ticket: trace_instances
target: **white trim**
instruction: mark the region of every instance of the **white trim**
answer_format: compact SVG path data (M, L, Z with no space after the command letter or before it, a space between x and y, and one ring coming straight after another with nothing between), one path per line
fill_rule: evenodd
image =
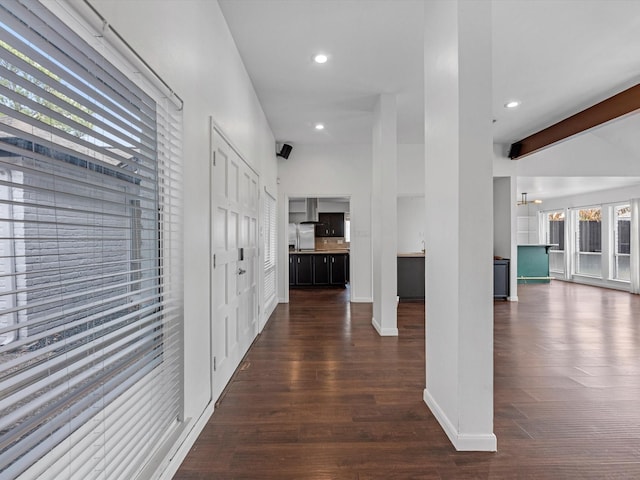
M456 428L430 393L425 387L423 397L424 401L438 421L454 447L458 451L478 451L497 452L497 439L494 433L482 434L466 434L458 432Z
M519 301L518 296L509 296L507 299L508 301L513 302L517 302Z
M268 305L264 305L264 314L260 320L259 332L260 334L268 322L271 316L277 307L279 302L276 296L274 296Z
M350 303L373 303L373 301L372 297L352 297L350 301L352 302Z
M200 434L204 429L215 410L215 402L210 402L204 410L202 414L182 441L182 442L172 457L168 459L168 463L165 469L158 478L158 480L171 480L195 443Z
M398 329L396 328L382 328L373 316L372 318L372 324L373 326L380 336L398 336Z
M553 278L556 280L583 285L616 290L630 292L630 285L628 281L610 280L604 280L598 277L591 277L583 275L575 275L575 273L571 279Z

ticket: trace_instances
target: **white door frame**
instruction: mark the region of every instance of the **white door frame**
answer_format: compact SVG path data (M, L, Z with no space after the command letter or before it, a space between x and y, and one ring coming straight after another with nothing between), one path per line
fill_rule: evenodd
M211 117L210 119L209 198L209 267L210 273L209 318L211 398L215 402L223 391L258 332L259 327L260 295L261 290L259 281L262 276L260 272L261 260L260 237L259 233L261 228L260 205L261 200L259 175L238 151ZM244 228L243 206L240 198L236 204L237 213L235 239L236 243L234 252L227 251L224 255L217 253L214 218L217 213L214 209L218 206L216 196L215 162L221 159L216 159L215 152L219 146L219 142L224 142L224 146L236 159L242 167L238 178L242 178L243 172L250 172L249 180L255 179L255 209L249 210L255 214L255 224L253 228L249 225L249 231L253 231L253 241L256 245L240 245ZM235 307L235 314L223 319L219 318L217 299L222 291L225 295L225 306ZM225 324L225 338L221 340L217 338L223 320ZM248 295L250 305L234 305ZM236 343L229 342L228 331L235 331ZM250 280L250 285L240 293L238 285L245 285ZM239 259L241 247L244 251L245 259ZM247 259L251 259L253 264L248 266ZM224 274L224 281L220 279L220 274ZM229 277L235 280L228 283ZM225 227L229 225L227 217ZM224 264L225 270L219 270ZM242 334L250 336L245 339ZM225 180L225 188L229 187ZM251 292L252 285L256 288ZM233 301L228 301L233 296ZM221 352L222 347L226 352Z

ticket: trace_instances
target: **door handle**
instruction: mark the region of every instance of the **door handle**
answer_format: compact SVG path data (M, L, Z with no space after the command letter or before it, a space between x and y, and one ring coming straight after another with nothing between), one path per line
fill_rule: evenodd
M246 273L246 270L241 268L239 268L238 271L238 275L241 275Z

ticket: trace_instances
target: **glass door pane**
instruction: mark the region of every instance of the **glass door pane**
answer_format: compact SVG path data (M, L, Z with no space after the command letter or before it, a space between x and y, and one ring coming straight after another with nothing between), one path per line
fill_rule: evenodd
M602 214L600 207L580 209L577 216L576 235L576 246L575 269L576 274L598 277L602 277L602 264L601 260L602 242L602 233L601 224Z
M549 212L547 215L547 243L552 245L549 250L549 268L550 272L564 275L565 271L565 214L562 210L557 212Z
M629 204L614 206L614 261L613 278L619 280L630 281L630 233L631 209Z

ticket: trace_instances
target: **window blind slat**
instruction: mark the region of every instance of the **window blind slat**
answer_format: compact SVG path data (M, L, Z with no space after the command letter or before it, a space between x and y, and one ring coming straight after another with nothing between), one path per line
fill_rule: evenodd
M54 433L39 431L36 437L24 437L17 443L24 454L21 458L11 458L10 450L0 453L0 465L11 465L2 472L15 477L44 455L54 446L61 442L68 434L61 426L67 425L71 428L77 428L94 416L96 411L101 411L103 404L107 404L122 394L156 366L152 364L148 364L141 368L137 369L133 366L123 372L122 376L116 376L105 382L104 387L105 394L96 402L94 398L87 396L81 397L76 406L78 413L76 417L71 420L63 413L54 418L47 421L48 429Z
M61 129L65 127L83 135L95 150L110 149L119 152L121 157L128 158L125 154L150 158L154 152L134 139L123 137L120 131L112 128L109 124L101 122L99 118L84 114L75 116L70 113L67 103L41 89L35 88L31 82L16 80L10 71L6 71L4 75L13 77L7 80L13 80L11 88L0 84L0 94L13 103L13 109L19 111L26 108L32 111L37 111L57 121L56 128ZM16 86L25 88L19 93L15 92ZM24 119L26 123L32 123Z
M68 318L73 314L82 313L104 305L101 300L78 307L58 311L53 315L41 320L35 320L14 324L13 329L18 330L31 327L37 327L51 323L58 323L57 320ZM32 334L22 339L0 347L0 353L6 352L29 344L33 342L63 331L71 325L76 326L78 325L72 322L68 322L63 325L48 329L42 332ZM113 307L113 309L99 309L100 316L131 310L134 305L127 303L119 303L117 307ZM155 287L147 287L149 288L137 290L136 294L148 292L153 292L154 296L143 297L139 297L139 302L143 300L150 301L157 301L160 295L156 291ZM115 295L110 299L114 302L127 299L132 294L127 293L119 295ZM39 303L36 307L50 307L51 305L60 306L51 301ZM93 318L93 316L82 317L85 318ZM20 308L16 312L24 308Z
M9 77L12 81L17 83L27 89L33 88L30 82L24 78L24 74L36 79L41 78L41 72L29 63L13 54L5 49L0 47L0 58L6 62L6 66L3 74ZM107 111L102 111L99 116L96 112L91 112L86 109L81 108L76 104L68 102L64 102L64 108L69 110L72 114L82 119L87 122L99 125L106 125L118 131L118 135L125 135L125 138L130 138L131 134L127 130L130 126L127 122ZM45 89L39 90L41 96L54 103L60 101L59 95L67 98L73 97L75 92L71 89L62 83L57 83L55 91L58 95L54 95ZM148 128L142 128L137 133L140 143L149 148L153 148L153 132ZM18 75L15 70L19 70L23 75ZM0 39L4 36L0 29ZM13 70L10 66L14 66Z
M4 40L11 44L17 43L16 47L23 53L29 52L28 57L32 58L45 68L75 87L79 92L87 91L100 96L99 101L105 104L98 110L106 110L115 109L121 115L131 115L130 121L134 124L144 123L144 118L133 116L134 108L136 114L148 117L147 122L151 125L155 124L155 115L151 107L141 100L141 90L132 84L130 89L110 77L104 70L101 60L96 51L94 60L88 59L81 63L83 55L71 46L72 52L61 51L65 53L60 57L60 49L69 44L48 25L33 15L33 9L38 7L37 3L30 1L28 7L22 6L5 11L3 17L3 23L19 34L12 39ZM20 38L28 39L29 44L20 45ZM55 39L59 40L55 48L53 44ZM69 32L70 37L75 37L74 32ZM49 16L49 21L57 21ZM57 58L55 63L50 58ZM45 52L47 57L39 53ZM36 24L29 24L32 20ZM77 55L74 59L72 53Z
M97 143L97 139L77 137L72 134L65 131L65 128L76 131L80 135L84 129L66 125L60 119L60 115L50 115L51 112L44 108L41 109L41 114L46 116L53 121L61 122L55 127L39 124L37 120L32 120L32 117L21 111L17 111L13 108L4 104L7 99L3 94L0 88L0 112L17 120L14 125L31 126L35 127L31 136L36 138L36 143L40 145L47 143L53 135L59 139L55 140L59 143L65 143L74 144L77 149L83 149L86 151L93 151L107 158L112 158L115 165L125 164L131 161L131 158L136 157L144 158L144 152L141 150L133 150L129 148L114 148L109 144L105 144ZM24 107L34 106L37 102L28 101L22 102ZM95 133L95 137L100 137L101 135ZM34 132L40 132L40 135L35 135ZM25 128L21 129L24 133Z
M135 76L121 71L101 54L115 55L111 48L95 50L104 40L97 38L88 44L36 0L0 2L0 149L0 411L0 476L60 471L90 450L92 454L79 470L83 479L136 475L181 414L182 236L182 186L180 114L158 91L146 92L135 84ZM115 412L126 413L127 423L105 423ZM138 394L150 401L133 402ZM122 67L127 62L119 57L115 62ZM104 444L92 442L98 433Z
M119 318L117 324L123 324L114 332L111 324L102 324L81 333L74 337L72 342L77 344L70 347L54 344L32 353L25 355L22 363L33 362L33 372L22 370L15 379L11 376L3 380L3 385L7 389L2 392L3 396L11 393L12 389L21 379L28 376L37 377L48 369L48 361L63 356L67 358L80 355L84 352L85 346L90 345L95 350L104 345L109 345L124 335L128 335L130 331L140 328L148 323L156 321L162 314L153 307L149 307L137 313L132 313L125 317ZM148 312L153 312L144 319L144 323L132 325L130 320ZM46 361L40 361L47 355Z
M25 129L29 124L23 121L27 117L23 114L17 113L11 108L3 106L0 102L0 110L7 115L20 118L10 124L5 121L0 123L0 145L4 149L25 157L41 160L48 160L51 154L46 151L49 147L44 147L43 144L50 145L52 139L36 135L30 130ZM70 160L82 160L108 170L114 170L114 167L129 164L131 159L112 155L111 151L103 149L99 150L87 147L91 145L86 143L82 145L70 145L66 143L59 143L55 145L56 153L68 155ZM147 173L147 178L153 178L155 171L141 163L134 163L138 171L134 174L126 170L121 176L126 178L137 177L143 178L142 173ZM32 142L28 149L23 147L13 148L9 141L16 141L15 138L23 144ZM44 155L34 149L33 146L40 146L40 150L46 150ZM49 131L40 129L41 132L46 132L48 137L52 137ZM24 128L16 128L20 125Z
M84 361L76 361L73 365L74 370L67 370L58 375L53 374L47 377L47 380L29 384L29 388L24 389L8 398L7 402L22 402L42 390L44 393L37 395L35 399L27 403L20 408L4 414L0 419L0 430L5 430L18 423L20 419L45 407L68 390L77 388L85 383L89 378L94 377L93 386L98 385L103 379L102 375L96 375L96 370L107 370L113 365L117 365L124 358L128 358L132 352L140 353L140 347L137 343L138 339L134 336L126 338L127 343L135 342L134 344L117 350L108 350L102 349L92 354L92 358ZM136 330L136 336L147 333L154 327ZM55 387L44 389L47 385L58 383ZM59 383L60 377L67 380L64 384ZM154 348L158 345L154 342L153 346L149 345L149 350ZM11 440L10 436L5 442L5 446ZM1 443L0 449L4 447Z
M2 410L9 408L11 404L12 398L20 398L19 395L23 395L23 389L16 393L16 388L27 382L31 391L37 382L42 382L43 375L46 375L47 371L56 372L56 375L66 375L65 371L63 367L69 355L56 354L51 356L47 363L47 369L32 369L20 371L2 382L3 390L0 405ZM85 362L89 362L86 354L91 351L95 351L99 348L106 352L111 351L129 342L130 330L142 331L137 324L130 324L113 332L105 334L93 340L83 343L80 347L73 349L73 355L80 360L74 366L82 366ZM159 315L155 315L147 318L147 323L151 322L154 326ZM95 336L101 332L96 331L92 331L84 336L86 337ZM145 325L145 329L151 328ZM51 379L57 381L57 377Z

